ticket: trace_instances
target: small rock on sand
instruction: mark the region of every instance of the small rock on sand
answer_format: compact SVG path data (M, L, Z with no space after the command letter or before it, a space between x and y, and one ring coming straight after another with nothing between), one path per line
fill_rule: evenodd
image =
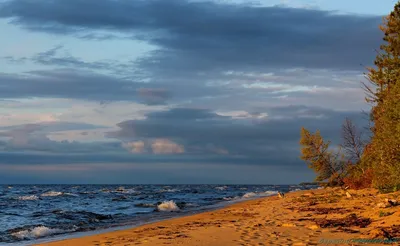
M377 204L377 207L380 208L386 208L399 205L400 204L396 201L398 200L390 199L385 199L385 202L381 202Z

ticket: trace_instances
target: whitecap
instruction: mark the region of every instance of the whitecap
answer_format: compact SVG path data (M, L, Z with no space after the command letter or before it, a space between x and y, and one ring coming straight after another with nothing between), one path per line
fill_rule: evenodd
M257 194L253 192L249 192L245 194L244 193L243 198L249 198L257 196Z
M38 196L34 195L29 195L25 196L21 196L17 198L20 200L38 200L39 198Z
M265 196L269 196L278 194L278 191L266 191L262 194Z
M71 193L62 193L62 195L71 196L76 197L80 196L79 195Z
M174 201L170 200L172 201L165 201L158 205L157 208L160 211L166 211L168 212L177 211L181 210L179 208Z
M222 190L220 191L225 190L229 187L225 186L219 186L214 188L217 190Z
M12 233L11 235L19 239L23 240L30 239L34 239L48 236L56 234L66 233L67 232L71 232L75 230L68 230L68 231L56 228L49 228L45 226L38 226L32 229L24 230Z
M175 192L179 192L181 190L177 189L163 189L159 191L160 193L167 192L171 192L171 193Z
M63 195L63 192L52 191L48 191L48 192L41 194L41 196L48 197L58 196Z

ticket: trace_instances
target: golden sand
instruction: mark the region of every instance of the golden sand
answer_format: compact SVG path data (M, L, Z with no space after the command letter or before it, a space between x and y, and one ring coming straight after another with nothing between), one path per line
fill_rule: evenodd
M125 246L132 245L183 245L192 246L196 245L213 246L250 245L291 245L295 246L306 245L382 245L385 238L400 238L400 225L398 229L396 224L400 224L400 214L397 206L391 206L387 208L378 208L377 204L384 202L386 198L400 199L400 193L394 193L387 195L381 195L375 190L371 189L360 191L348 191L351 197L344 191L338 188L294 192L286 194L285 198L281 199L276 196L238 203L218 210L154 223L130 229L42 244L41 245L61 246L96 245L96 246L111 245ZM397 239L392 239L392 242L386 245L399 245L393 242Z

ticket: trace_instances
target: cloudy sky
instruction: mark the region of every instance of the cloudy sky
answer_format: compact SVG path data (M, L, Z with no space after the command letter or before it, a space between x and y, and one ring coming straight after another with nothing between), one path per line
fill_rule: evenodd
M0 183L257 183L270 184L295 183L312 180L315 176L299 159L299 132L301 126L321 130L323 135L335 142L340 141L340 125L346 116L363 125L365 121L362 110L368 110L360 84L366 66L372 66L376 50L381 43L381 34L378 28L383 16L390 12L396 0L263 0L257 1L227 0L0 0Z

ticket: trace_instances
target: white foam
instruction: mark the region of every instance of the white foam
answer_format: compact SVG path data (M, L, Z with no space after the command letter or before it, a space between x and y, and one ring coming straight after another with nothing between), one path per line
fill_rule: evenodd
M266 191L262 194L265 196L269 196L278 194L278 191Z
M249 192L243 195L242 198L260 197L269 196L270 196L274 195L278 193L277 191L266 191L257 193L253 192Z
M25 196L21 196L17 198L20 200L38 200L39 198L38 196L34 195L29 195Z
M62 195L72 196L76 197L80 196L79 195L71 193L62 193Z
M253 192L249 192L245 194L244 193L243 198L249 198L257 196L257 194Z
M174 201L170 200L172 201L165 201L158 205L158 207L157 207L159 211L165 211L169 212L173 211L177 211L181 210L179 208Z
M221 190L225 190L229 187L225 186L218 186L220 187L215 187L215 189L223 191Z
M128 189L118 190L119 193L132 194L141 193L135 190L136 189L130 188L132 189Z
M32 239L49 236L51 235L58 234L62 233L69 232L64 230L55 228L53 229L43 226L39 226L29 230L24 230L13 233L11 235L18 238L23 240L26 239Z
M161 193L166 192L171 192L171 193L175 192L179 192L181 190L177 189L164 189L160 190Z
M41 196L48 197L58 196L63 195L63 192L50 191L42 194L41 195Z

